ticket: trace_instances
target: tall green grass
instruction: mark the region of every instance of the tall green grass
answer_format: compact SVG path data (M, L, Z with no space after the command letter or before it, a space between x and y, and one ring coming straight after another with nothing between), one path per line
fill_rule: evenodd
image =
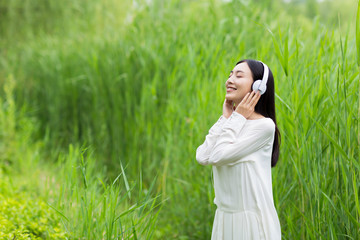
M0 124L1 128L0 143L0 239L150 239L154 236L157 217L161 208L161 195L154 196L155 178L147 185L142 182L142 169L140 169L138 177L134 180L126 176L127 168L119 158L118 176L113 179L106 175L106 169L92 154L92 149L83 146L70 144L68 150L59 152L57 148L49 152L45 149L44 140L32 141L33 134L39 126L34 119L27 116L28 110L25 104L20 110L14 100L14 89L17 83L11 74L5 81L4 90L4 97L0 97ZM46 160L57 158L56 163Z
M274 201L279 215L284 239L356 239L360 238L359 177L359 72L356 49L359 32L354 24L356 16L354 1L347 1L348 13L340 16L340 26L322 15L307 18L305 13L291 14L296 10L284 11L290 7L278 1L265 2L237 1L226 3L219 1L122 1L88 1L92 13L79 14L70 7L61 19L50 20L69 28L63 29L54 23L54 30L36 31L36 35L28 34L39 26L27 25L17 45L10 45L10 35L0 43L7 48L1 54L1 75L12 73L17 80L16 103L29 105L30 115L36 118L40 127L33 139L44 139L49 158L55 165L62 161L62 152L68 152L69 143L90 146L96 159L105 169L94 168L89 172L104 171L110 179L115 179L125 166L128 178L148 189L156 176L155 188L164 201L153 236L157 239L209 239L214 215L213 190L211 183L211 168L200 167L195 160L195 150L202 143L209 128L221 114L227 74L241 58L254 58L267 62L275 77L276 104L278 127L282 136L279 164L272 171ZM89 216L94 202L104 201L103 197L90 187L89 195L84 195L80 206L85 210L76 217L85 218L83 227L77 234L89 237L87 230L93 226ZM70 159L79 159L80 153L72 149ZM110 218L98 226L109 227ZM74 160L61 164L66 170ZM62 210L70 212L72 207L68 205ZM91 179L96 186L94 176L83 174ZM51 13L43 12L43 17L48 18ZM142 193L138 188L132 194ZM82 1L72 1L79 6ZM114 200L109 190L108 198ZM321 14L321 7L315 14Z
M91 154L86 154L87 149L75 148L70 144L68 154L62 154L59 158L56 167L60 173L53 181L58 182L53 190L59 194L52 194L58 199L53 199L53 203L48 203L56 212L63 217L64 227L71 235L88 239L149 239L153 237L155 229L154 225L156 221L160 203L159 196L154 198L151 196L155 181L148 187L144 187L141 182L141 174L138 183L129 183L122 166L118 177L109 182L104 173L98 170L96 159L91 156ZM131 196L137 186L136 196Z

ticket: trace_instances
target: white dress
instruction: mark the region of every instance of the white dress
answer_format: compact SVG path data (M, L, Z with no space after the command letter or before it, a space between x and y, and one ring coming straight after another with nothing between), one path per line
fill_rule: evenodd
M273 201L271 170L271 159L273 143L275 135L275 124L271 118L264 118L252 120L248 120L242 115L234 111L228 119L222 115L218 120L210 129L203 144L198 147L196 151L196 159L201 165L213 165L213 174L215 194L214 202L217 206L214 219L211 240L277 240L281 239L281 229L279 219Z

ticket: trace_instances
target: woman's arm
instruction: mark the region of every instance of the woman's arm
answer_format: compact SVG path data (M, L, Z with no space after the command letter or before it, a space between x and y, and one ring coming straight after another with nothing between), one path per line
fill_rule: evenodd
M224 147L228 147L233 147L236 140L236 136L240 132L244 125L247 117L251 115L260 97L260 93L253 91L247 93L235 110L233 108L233 101L225 98L223 105L223 114L216 123L209 131L203 144L199 146L196 152L196 158L199 163L203 165L214 164L212 165L223 164L233 161L233 158L226 156L227 153L223 151ZM240 143L242 146L238 149L245 152L250 148L245 148L245 151L240 148L247 145L240 142ZM253 139L246 139L248 144ZM252 138L257 140L258 134ZM231 148L228 150L232 152Z
M244 135L238 135L244 126L246 119L244 116L234 111L223 126L215 144L212 146L212 150L210 156L202 161L201 164L206 165L210 164L213 165L218 166L234 162L258 150L268 143L273 136L275 131L275 126L273 122L267 121L262 122L261 124L255 125L253 129Z
M205 141L197 148L196 153L196 160L201 164L205 163L209 158L210 155L217 140L221 133L222 127L223 127L225 122L229 119L222 115L221 115L215 124L210 128L208 133L205 138Z

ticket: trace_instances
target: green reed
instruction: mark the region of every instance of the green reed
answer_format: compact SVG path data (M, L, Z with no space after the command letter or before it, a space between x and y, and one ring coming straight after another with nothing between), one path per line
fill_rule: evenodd
M248 1L234 1L228 4L217 1L153 1L149 4L145 1L97 1L89 1L81 11L81 1L72 1L66 11L60 12L59 19L51 19L48 28L28 23L19 35L17 45L10 44L10 34L0 42L7 49L1 53L1 74L12 73L17 80L16 101L20 106L26 103L41 127L33 138L40 140L46 136L45 147L55 163L62 162L53 157L67 151L70 142L91 147L95 158L105 169L95 168L89 172L104 171L110 179L115 179L126 165L126 175L121 190L131 189L127 179L137 179L136 184L147 189L151 186L160 194L163 204L156 225L152 225L154 239L209 239L215 207L213 203L214 192L211 182L211 169L197 165L194 151L203 141L208 130L221 114L227 76L237 61L243 58L260 59L269 65L275 77L277 122L282 138L278 165L272 171L274 202L280 218L284 239L356 239L360 237L359 178L359 34L359 13L354 12L356 3L349 1L343 5L349 7L347 13L333 17L324 15L325 5L320 4L316 17L306 17L306 7L300 11L278 1L265 1L259 4ZM84 220L78 233L91 238L90 230L94 225L90 218L95 202L106 200L92 188L88 186L88 195L82 192L81 211L76 217ZM115 215L102 221L104 229L111 233ZM336 12L337 3L326 3L327 12ZM117 200L108 190L108 198L114 205ZM93 177L82 171L86 184ZM133 189L131 196L141 193L140 189ZM49 17L51 10L41 17ZM123 201L124 209L130 207ZM122 197L131 197L125 192ZM63 164L69 167L71 161Z

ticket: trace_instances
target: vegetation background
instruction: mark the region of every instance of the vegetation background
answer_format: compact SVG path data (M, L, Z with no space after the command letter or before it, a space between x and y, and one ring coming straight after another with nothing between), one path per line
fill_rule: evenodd
M356 0L291 1L271 0L198 0L132 0L61 0L0 0L0 237L6 239L119 239L210 239L215 208L213 187L211 183L211 168L200 166L195 159L196 148L203 142L208 130L221 115L227 75L237 61L244 58L263 60L272 69L275 79L277 122L282 137L279 162L272 170L274 202L281 222L283 239L360 239L360 161L360 101L359 97L360 35L359 6Z

